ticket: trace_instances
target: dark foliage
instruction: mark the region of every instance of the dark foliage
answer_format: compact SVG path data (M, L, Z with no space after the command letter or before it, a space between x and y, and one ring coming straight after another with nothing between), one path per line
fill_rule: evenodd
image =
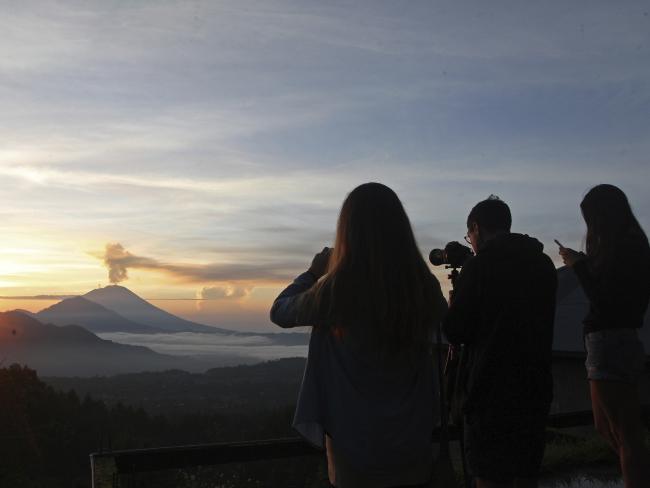
M75 390L81 395L89 395L110 405L121 403L141 407L151 414L216 413L229 414L254 413L293 406L297 397L305 363L305 358L290 358L252 365L216 368L200 374L176 370L160 372L145 372L88 378L74 377L56 377L44 378L45 382L61 391Z
M81 399L74 390L58 391L41 381L34 370L16 364L0 370L0 486L19 488L35 487L62 488L91 486L89 454L104 449L128 449L160 446L261 439L294 436L290 426L293 409L291 403L269 409L259 402L235 412L222 413L205 411L197 413L184 412L172 415L152 415L142 408L136 408L117 402L110 406L87 395ZM137 480L137 486L212 486L271 486L284 479L283 486L320 486L325 475L320 458L298 458L274 462L263 462L196 469L177 472L141 475ZM225 373L212 371L204 376L221 376ZM193 389L186 383L186 393Z

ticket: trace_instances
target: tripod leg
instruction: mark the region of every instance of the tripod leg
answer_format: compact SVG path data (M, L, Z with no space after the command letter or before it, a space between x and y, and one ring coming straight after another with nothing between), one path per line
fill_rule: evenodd
M466 488L474 488L476 485L475 480L470 475L468 471L467 461L465 452L464 423L465 422L461 421L459 427L459 440L461 455L461 464L463 476L463 483Z

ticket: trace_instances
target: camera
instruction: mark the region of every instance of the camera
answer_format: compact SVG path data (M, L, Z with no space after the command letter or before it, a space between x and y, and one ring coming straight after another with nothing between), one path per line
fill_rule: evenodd
M429 260L432 265L436 266L445 265L449 268L461 268L468 259L473 256L472 250L467 246L465 246L456 241L452 241L447 244L444 249L433 249L429 255Z

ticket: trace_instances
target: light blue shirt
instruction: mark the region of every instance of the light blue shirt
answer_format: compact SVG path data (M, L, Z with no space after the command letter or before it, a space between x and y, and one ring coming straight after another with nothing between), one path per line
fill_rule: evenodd
M334 450L354 468L368 475L391 480L396 473L412 473L415 466L430 465L433 451L432 434L439 418L438 389L433 361L430 355L425 355L414 365L379 361L364 342L347 335L344 341L334 336L325 325L312 330L306 367L297 403L293 426L306 440L323 449L325 433L331 437ZM301 275L275 299L271 312L271 320L283 328L316 324L317 318L303 312L301 295L315 284L316 278L308 272Z

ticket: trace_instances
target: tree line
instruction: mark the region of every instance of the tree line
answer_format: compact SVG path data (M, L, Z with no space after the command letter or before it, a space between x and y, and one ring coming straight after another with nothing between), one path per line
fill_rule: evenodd
M91 485L89 454L102 450L115 450L286 437L295 435L290 428L293 405L240 413L192 413L153 415L141 408L118 403L109 406L89 395L81 397L73 390L65 391L56 390L41 380L35 370L15 364L0 370L0 486L19 488L45 487L52 488L85 488ZM285 486L321 486L325 476L321 459L312 457L279 461L212 467L176 472L140 475L137 486L247 487L267 485L283 479Z

